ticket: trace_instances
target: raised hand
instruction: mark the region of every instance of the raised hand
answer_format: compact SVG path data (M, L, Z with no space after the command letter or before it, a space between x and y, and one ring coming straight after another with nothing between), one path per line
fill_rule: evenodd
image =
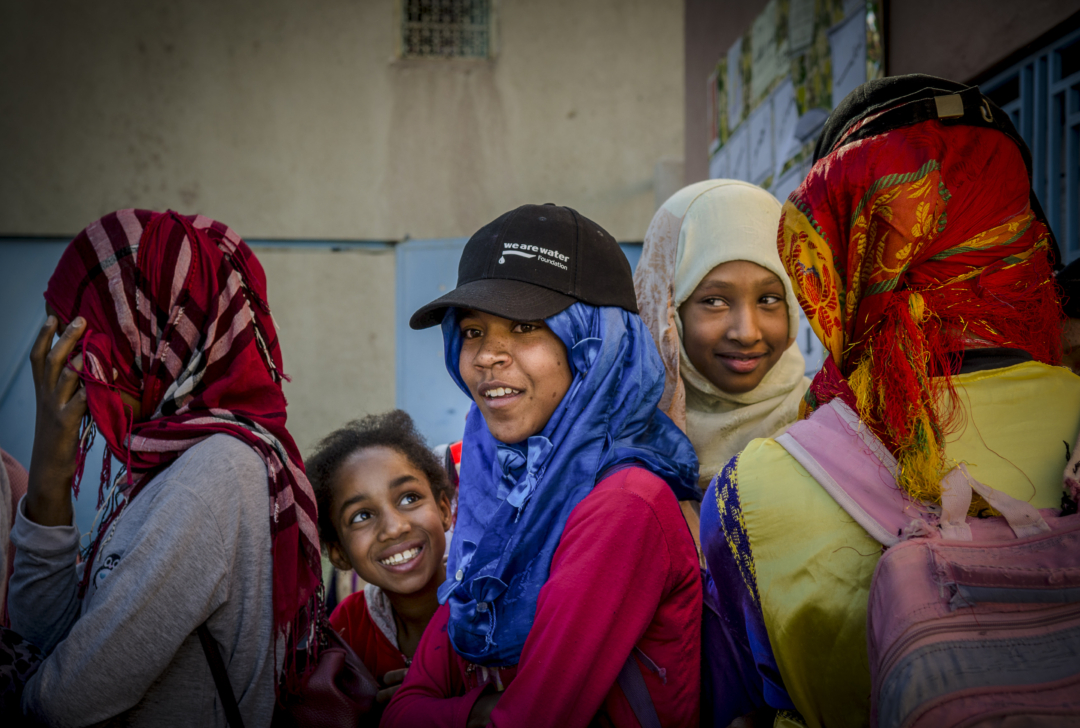
M81 355L74 357L68 367L68 358L85 331L86 325L83 317L76 317L63 331L55 346L51 346L52 339L58 328L58 319L53 315L49 315L31 350L30 356L37 404L34 440L25 505L25 517L43 526L66 526L72 523L71 485L75 472L81 421L87 410L86 393L77 373L82 369Z

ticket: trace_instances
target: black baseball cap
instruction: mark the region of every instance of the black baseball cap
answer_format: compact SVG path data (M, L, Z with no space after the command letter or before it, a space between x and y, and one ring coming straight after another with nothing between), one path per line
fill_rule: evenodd
M476 232L467 243L460 259L457 288L419 309L410 318L411 329L423 329L440 324L447 309L453 307L473 309L517 321L535 321L553 316L578 301L596 306L617 306L633 313L638 312L631 268L627 259L613 237L599 225L570 208L547 203L543 205L524 205L502 215Z

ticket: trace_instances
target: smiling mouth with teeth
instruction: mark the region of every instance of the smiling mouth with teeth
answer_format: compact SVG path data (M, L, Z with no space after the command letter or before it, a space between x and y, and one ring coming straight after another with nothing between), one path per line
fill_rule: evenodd
M393 555L385 559L379 560L379 563L389 566L402 564L412 559L420 553L421 549L420 547L415 547Z
M487 391L483 394L487 398L492 399L514 394L520 394L522 391L509 388L498 387Z

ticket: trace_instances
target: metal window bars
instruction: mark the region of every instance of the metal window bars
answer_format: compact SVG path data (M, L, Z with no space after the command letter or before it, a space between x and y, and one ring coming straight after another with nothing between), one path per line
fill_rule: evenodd
M982 91L1011 116L1016 127L1031 149L1033 165L1033 187L1058 240L1064 263L1080 257L1080 30L1076 30L1057 40L980 86Z
M402 58L488 58L491 53L492 19L491 0L401 0L401 29L402 35L401 52Z

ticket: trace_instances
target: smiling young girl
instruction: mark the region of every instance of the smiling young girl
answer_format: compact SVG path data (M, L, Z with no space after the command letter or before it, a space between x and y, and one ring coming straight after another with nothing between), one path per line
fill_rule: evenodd
M656 406L663 388L663 365L637 313L629 265L611 235L573 210L552 205L525 205L495 220L475 234L462 253L457 289L419 310L409 323L416 329L442 323L448 372L473 401L463 441L458 516L439 608L420 644L406 680L386 710L383 725L586 726L596 719L614 726L648 725L648 716L664 726L696 726L698 714L701 588L693 542L676 500L695 496L696 463L690 442Z
M445 578L443 558L451 516L450 488L446 473L416 430L410 417L401 410L354 421L324 438L306 463L318 504L320 537L333 564L341 570L354 570L367 583L363 591L348 596L335 610L329 620L381 684L379 703L390 699L403 678L423 632L438 606L436 590Z
M671 197L652 218L634 280L642 316L657 343L667 371L661 408L689 435L701 464L699 484L703 490L719 469L754 438L772 436L797 419L799 403L809 384L801 351L792 344L798 331L798 302L776 249L776 232L780 217L780 203L762 188L735 180L711 180L688 186Z

